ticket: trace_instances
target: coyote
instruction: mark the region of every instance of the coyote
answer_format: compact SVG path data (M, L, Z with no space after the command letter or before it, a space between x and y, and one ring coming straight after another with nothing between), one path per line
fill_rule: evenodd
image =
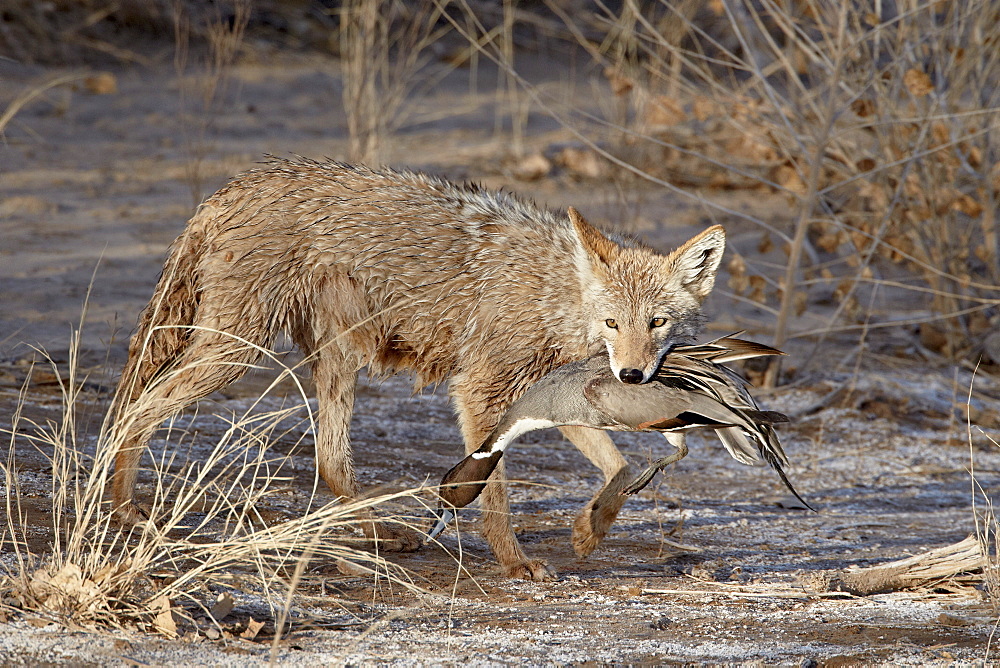
M665 257L635 243L609 240L571 207L565 217L541 210L514 196L411 172L305 160L270 159L265 165L242 174L204 202L172 245L152 299L142 312L112 408L119 439L112 489L117 516L125 523L138 521L141 512L133 500L139 463L148 439L165 418L232 382L284 331L310 360L318 401L315 455L318 472L336 496L348 499L358 495L348 436L358 370L366 366L377 374L411 370L418 388L447 379L468 454L479 448L511 403L534 382L558 366L606 349L614 376L626 383L646 383L672 345L692 339L701 326L700 304L712 288L725 243L722 227L710 227ZM599 544L626 499L618 492L633 478L626 462L605 431L565 426L562 431L605 476L605 487L580 511L573 528L575 552L585 557ZM483 494L483 534L507 575L545 581L555 576L544 561L529 559L519 545L510 522L502 461ZM411 550L421 545L418 533L372 522L365 532L384 549Z

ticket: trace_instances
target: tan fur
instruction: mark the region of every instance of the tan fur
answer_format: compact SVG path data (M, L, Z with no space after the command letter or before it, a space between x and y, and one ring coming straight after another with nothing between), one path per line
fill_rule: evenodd
M203 204L171 247L160 281L133 337L113 408L122 444L117 456L112 494L120 517L129 522L139 517L134 495L137 471L147 440L160 423L184 407L237 379L259 355L254 346L268 347L283 330L310 359L318 396L316 456L319 473L336 495L351 499L357 492L348 436L357 372L366 365L376 374L412 370L418 387L448 380L468 453L477 449L512 401L550 369L608 347L615 363L650 369L670 342L696 333L700 302L711 288L725 238L720 228L710 228L667 257L640 246L625 246L607 239L573 210L564 218L535 208L511 195L458 186L420 174L331 163L275 160L238 177ZM597 546L622 505L616 493L627 466L605 433L568 429L563 432L602 470L608 483L582 512L574 529L574 546L585 555ZM522 552L510 523L502 466L483 493L484 535L506 572L537 580L554 577L550 569ZM376 525L369 534L384 540L383 549L414 549L418 536ZM650 328L653 316L667 319L665 326ZM621 323L616 331L605 326L608 317Z

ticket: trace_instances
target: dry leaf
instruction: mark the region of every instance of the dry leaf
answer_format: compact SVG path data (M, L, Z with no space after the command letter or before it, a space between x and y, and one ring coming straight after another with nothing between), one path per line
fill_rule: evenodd
M603 73L610 83L613 94L619 96L626 94L632 89L633 83L631 79L623 75L619 69L615 67L609 66L605 68Z
M773 249L773 241L769 233L765 232L762 236L758 243L757 249L760 254L765 254Z
M938 323L925 323L920 323L919 330L919 336L921 344L926 348L932 351L940 353L946 353L949 348L950 338L946 329Z
M752 289L748 296L751 300L762 304L766 303L766 295L765 291L767 284L763 276L757 275L751 275L748 280Z
M961 195L951 204L952 208L970 217L975 218L979 217L983 212L983 206L969 195Z
M265 624L263 621L256 621L251 617L245 630L241 633L239 637L245 640L254 640Z
M235 601L232 596L227 592L220 593L215 602L209 611L210 615L217 620L221 620L231 612L235 605Z
M933 91L933 85L929 76L924 72L915 68L910 68L904 75L904 83L911 94L915 97L922 97Z
M151 601L151 608L157 614L152 623L155 629L159 632L169 637L177 637L177 626L172 613L169 599L165 596L161 596Z
M727 266L730 277L728 281L728 287L738 294L742 294L749 286L749 282L746 275L747 266L742 256L738 254L734 254Z
M935 146L946 144L950 141L951 135L949 127L944 123L940 121L937 121L931 124L931 134L935 142Z
M677 125L687 120L687 115L684 111L682 105L674 98L666 96L656 96L647 103L645 110L645 123L651 127L667 127Z
M799 175L797 170L791 165L786 164L775 168L772 180L788 192L800 195L804 195L807 191L806 185Z
M718 115L725 116L727 115L721 107L714 101L709 98L702 96L697 96L694 101L692 111L697 120L703 122L709 118Z
M875 104L872 100L863 98L858 98L851 103L850 108L858 117L865 118L874 114L875 112Z
M806 293L801 291L794 294L793 300L796 316L801 316L807 309L808 302Z
M816 241L816 245L824 251L830 253L834 253L841 243L841 235L839 231L831 230L823 233Z
M728 155L735 157L739 157L749 162L758 163L775 162L778 158L778 153L771 145L749 135L742 134L737 137L725 143L724 149Z
M879 249L879 254L895 263L900 263L906 259L905 254L911 254L913 251L913 242L909 237L893 234L885 237L882 244Z
M960 147L965 153L966 159L973 168L978 168L982 163L982 152L980 148L976 146L969 147L964 145Z
M855 166L859 172L868 172L875 169L877 163L874 159L870 158L862 158L855 163Z

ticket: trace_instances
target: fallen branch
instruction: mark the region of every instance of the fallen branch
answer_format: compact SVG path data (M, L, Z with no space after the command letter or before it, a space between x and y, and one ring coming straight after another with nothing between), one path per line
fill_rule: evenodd
M983 548L975 536L970 535L963 541L900 560L871 567L847 571L832 578L829 589L837 589L859 595L868 595L918 587L936 582L949 577L982 569L985 561Z

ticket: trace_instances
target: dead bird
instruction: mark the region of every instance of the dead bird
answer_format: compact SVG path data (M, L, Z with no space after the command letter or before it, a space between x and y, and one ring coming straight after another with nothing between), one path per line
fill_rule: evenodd
M685 457L688 451L685 441L686 432L695 429L713 429L734 459L750 466L765 462L775 470L788 490L808 508L813 509L794 489L781 467L789 463L772 425L789 420L786 415L773 411L761 411L747 390L747 381L723 364L737 360L785 353L766 345L740 339L734 334L702 344L675 346L665 358L650 383L625 384L613 376L605 353L559 367L534 384L512 405L479 449L469 455L444 475L438 493L442 500L437 521L428 535L428 541L434 539L454 517L457 508L464 507L478 497L509 443L527 432L545 428L572 425L616 431L660 431L676 451L654 462L620 492L631 496L645 487L660 469Z

